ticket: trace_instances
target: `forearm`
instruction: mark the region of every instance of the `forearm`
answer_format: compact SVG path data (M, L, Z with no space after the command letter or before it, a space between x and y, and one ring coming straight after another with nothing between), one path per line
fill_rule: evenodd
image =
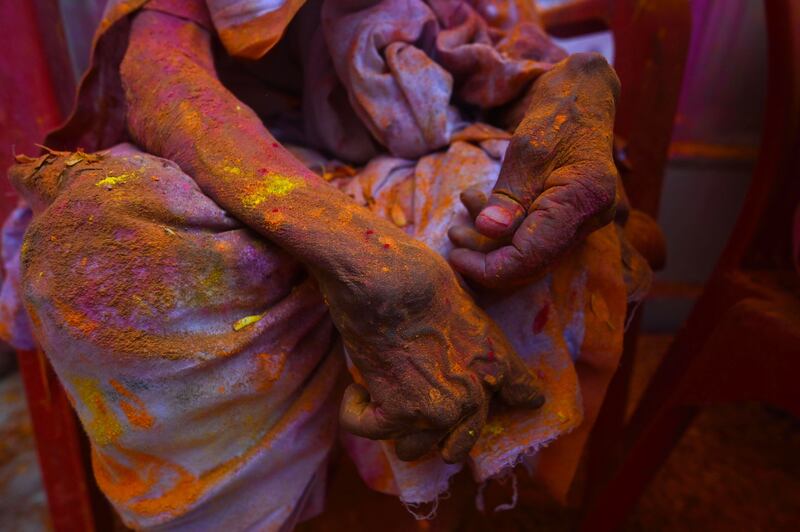
M208 34L198 27L160 13L144 12L135 19L122 73L129 107L129 128L134 139L148 151L176 162L193 177L206 194L246 225L278 244L309 266L321 277L346 284L353 290L375 288L361 286L386 277L413 273L396 270L415 256L429 255L421 246L391 224L378 218L306 168L275 141L252 110L239 102L217 79L213 67Z

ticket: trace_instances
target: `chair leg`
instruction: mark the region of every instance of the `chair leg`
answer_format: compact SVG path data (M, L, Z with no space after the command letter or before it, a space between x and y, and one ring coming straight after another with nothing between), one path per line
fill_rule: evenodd
M697 407L682 406L678 384L692 362L692 353L698 352L694 347L703 343L703 331L689 328L683 330L674 340L664 359L649 384L624 432L620 431L617 438L617 446L621 444L624 457L618 468L612 463L608 467L614 470L606 483L595 487L594 497L587 501L587 509L581 526L581 530L602 531L611 531L619 528L635 505L644 489L665 461L695 415Z
M596 422L591 434L587 450L586 473L586 485L583 500L591 500L597 495L608 480L615 467L622 460L621 436L624 432L625 416L636 353L640 315L636 315L624 339L623 351L618 368L611 381Z
M18 352L19 369L25 386L26 396L35 437L43 481L47 496L53 528L56 532L87 531L97 530L99 524L92 499L91 473L88 465L83 458L81 446L81 431L67 398L55 374L41 351Z
M665 405L650 422L631 448L622 465L606 485L604 490L592 501L583 519L580 529L585 531L600 532L609 532L619 529L635 506L642 492L661 467L695 416L698 408L691 406L669 406Z

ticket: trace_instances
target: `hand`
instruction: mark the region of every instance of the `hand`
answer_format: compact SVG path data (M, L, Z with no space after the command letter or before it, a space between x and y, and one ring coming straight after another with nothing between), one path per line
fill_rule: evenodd
M453 226L448 235L457 248L451 252L450 260L454 268L468 278L486 286L495 287L515 285L533 280L564 252L590 232L610 222L614 216L617 174L612 155L614 111L620 83L611 68L599 54L574 54L540 77L533 86L528 111L512 137L496 184L489 198L474 190L465 191L462 200L474 216L474 226Z
M352 383L345 394L340 413L342 426L354 434L373 439L396 439L396 452L402 460L415 460L439 444L444 461L452 463L464 460L480 434L487 417L490 400L495 392L506 404L537 408L544 402L532 375L494 322L478 307L461 287L447 263L422 245L414 243L401 251L389 274L365 287L361 298L342 297L323 289L349 355L365 381L366 387ZM344 307L336 303L348 299Z

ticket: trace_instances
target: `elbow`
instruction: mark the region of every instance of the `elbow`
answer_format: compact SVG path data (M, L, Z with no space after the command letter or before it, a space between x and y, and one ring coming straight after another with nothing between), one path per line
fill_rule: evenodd
M120 77L128 109L128 122L134 136L139 118L159 113L170 112L181 99L181 92L188 96L195 85L208 85L207 78L214 77L209 35L206 31L193 23L160 12L145 11L138 14L133 21L128 46L120 67Z

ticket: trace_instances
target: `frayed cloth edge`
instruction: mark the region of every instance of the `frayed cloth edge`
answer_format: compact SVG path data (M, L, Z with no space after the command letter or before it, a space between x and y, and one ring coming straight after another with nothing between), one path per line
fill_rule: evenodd
M537 453L561 436L571 433L578 426L576 425L552 437L530 446L518 454L512 459L496 473L479 482L479 487L475 502L477 509L482 512L485 510L485 502L483 496L484 489L489 482L495 480L503 482L511 475L513 493L511 502L502 504L492 510L495 512L510 510L516 506L518 494L517 489L517 480L513 470L527 458Z

